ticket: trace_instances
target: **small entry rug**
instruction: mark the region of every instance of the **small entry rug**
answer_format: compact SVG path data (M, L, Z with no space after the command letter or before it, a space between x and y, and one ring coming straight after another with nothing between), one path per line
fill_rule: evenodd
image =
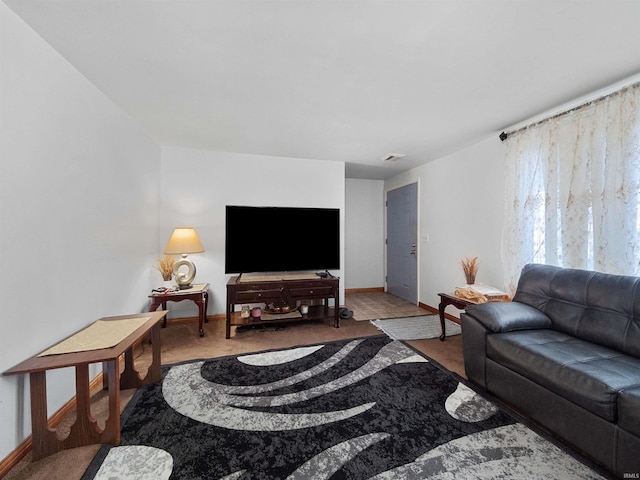
M588 465L518 421L513 415L482 397L460 379L403 343L380 336L275 351L198 361L164 367L162 382L139 389L123 412L122 441L119 447L102 446L82 479L222 479L226 480L327 479L379 480L386 479L457 478L604 479Z
M381 330L391 338L395 340L412 340L436 338L441 335L440 317L437 315L428 315L426 316L386 319L384 320L372 320L371 323ZM446 336L461 335L461 326L445 318L445 326Z

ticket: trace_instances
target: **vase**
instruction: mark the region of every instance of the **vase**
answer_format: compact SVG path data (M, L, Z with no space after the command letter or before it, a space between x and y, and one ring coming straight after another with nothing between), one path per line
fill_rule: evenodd
M162 287L169 289L173 287L173 283L172 280L164 280L162 284Z

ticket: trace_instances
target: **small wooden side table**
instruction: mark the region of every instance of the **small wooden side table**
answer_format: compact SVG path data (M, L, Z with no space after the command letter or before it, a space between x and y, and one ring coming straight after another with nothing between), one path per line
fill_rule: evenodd
M147 318L143 324L113 347L43 356L34 356L4 372L3 375L29 374L32 430L33 460L37 460L66 449L99 443L107 443L117 446L120 442L120 390L136 388L161 380L160 320L166 316L166 310L148 314L140 314L101 318L102 322L138 318ZM46 371L65 367L75 367L76 375L76 393L77 417L67 437L63 439L58 438L57 431L48 425L46 382ZM89 364L103 363L104 386L108 391L109 414L103 429L98 426L90 411ZM145 377L141 378L134 367L133 346L150 331L152 340L152 362ZM124 371L120 374L120 360L124 353Z
M154 293L149 296L151 303L149 309L150 312L155 311L160 305L165 311L167 301L179 302L185 300L191 300L197 304L199 311L199 335L204 337L203 323L209 323L206 316L208 301L208 295L209 283L193 284L191 288L182 290L168 291L165 293ZM163 323L163 328L166 327L166 316Z
M445 319L445 308L450 305L452 305L459 309L463 309L470 305L475 304L475 302L455 296L453 293L439 293L441 300L439 306L439 312L441 327L441 334L439 338L442 341L444 341L446 336Z

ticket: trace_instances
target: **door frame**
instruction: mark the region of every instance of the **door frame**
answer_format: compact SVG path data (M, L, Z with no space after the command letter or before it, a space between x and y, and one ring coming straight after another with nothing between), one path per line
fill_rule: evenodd
M416 290L417 305L420 305L420 293L421 265L420 261L421 255L421 244L420 240L421 236L421 227L420 220L421 216L420 205L421 191L420 178L412 180L408 180L402 183L391 185L385 185L384 190L384 201L383 206L384 213L383 217L384 229L384 237L383 241L384 253L384 291L388 292L387 276L388 272L387 246L388 229L387 210L388 192L396 189L405 187L412 184L416 184L416 264Z

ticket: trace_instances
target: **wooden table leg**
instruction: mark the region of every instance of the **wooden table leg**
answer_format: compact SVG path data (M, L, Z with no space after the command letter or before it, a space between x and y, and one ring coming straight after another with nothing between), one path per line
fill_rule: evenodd
M89 379L88 364L83 364L75 366L76 374L76 422L71 426L69 435L64 441L64 448L73 448L90 444L101 443L103 430L98 427L96 420L92 417L90 409L90 398Z
M116 446L120 444L121 429L120 426L120 388L121 380L119 370L119 362L117 359L112 361L106 362L109 380L108 383L109 405L109 416L106 422L102 440L102 443L109 443Z
M439 313L441 328L441 333L440 338L439 336L440 341L444 341L446 336L445 317L445 309L448 304L449 303L446 303L444 299L442 299L439 305Z
M133 347L125 351L124 362L124 368L120 377L119 387L124 390L141 386L142 381L134 365ZM154 339L150 340L153 344ZM155 348L154 344L151 348Z
M61 450L55 430L48 427L47 403L46 382L46 371L30 372L30 389L31 411L32 435L32 444L33 460L38 460Z
M461 310L474 303L466 299L455 297L451 295L443 293L439 293L441 300L439 306L439 313L442 332L440 338L441 342L445 340L446 333L445 326L445 309L448 305L452 305L457 308Z
M208 300L209 296L208 291L204 291L206 292L203 292L204 298L204 322L207 323L208 323L207 311L208 311Z
M204 336L203 324L206 313L204 294L202 297L198 299L194 299L194 302L197 304L199 312L199 332L200 338Z
M161 345L159 324L157 324L152 327L151 333L152 343L152 363L149 367L147 375L144 380L145 384L155 383L161 380L162 375L161 368Z
M157 310L159 306L162 306L162 310L166 310L166 302L156 302L156 298L153 298L150 304L149 308L149 312L153 312ZM163 319L163 323L162 327L166 329L167 321L167 316L165 315Z
M119 372L117 359L107 363L108 374L109 404L109 416L106 421L104 429L100 429L90 410L90 394L88 364L76 365L76 419L67 437L63 439L58 438L57 431L48 427L46 385L46 371L30 373L32 428L33 460L38 460L65 449L101 443L109 443L113 445L118 445L120 441L120 403Z
M76 365L76 389L77 419L72 427L69 435L64 442L64 448L71 448L100 443L108 443L115 446L120 444L120 396L118 359L106 362L109 412L108 418L106 419L104 429L99 428L96 421L92 416L90 410L90 395L88 365Z
M142 386L157 382L161 379L161 351L160 324L155 324L151 330L152 361L144 378L141 378L140 374L135 368L135 364L133 352L133 347L129 348L125 353L125 363L123 371L119 380L119 388L123 390L134 388L138 388Z

